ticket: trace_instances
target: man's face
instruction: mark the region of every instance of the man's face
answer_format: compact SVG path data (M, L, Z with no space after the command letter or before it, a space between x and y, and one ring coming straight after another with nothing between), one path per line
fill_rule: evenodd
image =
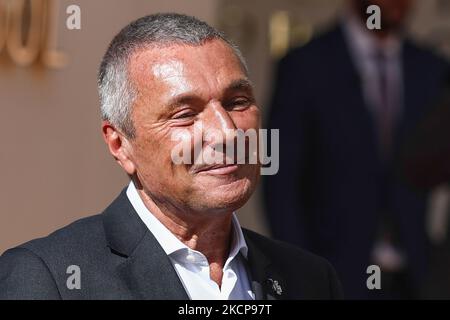
M189 151L193 156L196 144L202 151L209 144L201 139L211 131L224 133L231 129L259 129L260 121L260 112L255 103L252 90L242 66L230 47L220 40L211 40L200 46L176 45L159 48L143 49L135 53L130 61L130 79L138 92L138 96L133 107L132 116L136 134L130 142L132 160L136 169L137 177L147 193L155 202L169 206L185 213L220 213L238 209L248 200L255 188L259 175L259 164L244 164L207 170L206 163L175 164L172 158L172 151L181 141L172 139L173 133L184 131L184 138L190 138ZM194 135L194 130L200 123L203 128L203 136Z

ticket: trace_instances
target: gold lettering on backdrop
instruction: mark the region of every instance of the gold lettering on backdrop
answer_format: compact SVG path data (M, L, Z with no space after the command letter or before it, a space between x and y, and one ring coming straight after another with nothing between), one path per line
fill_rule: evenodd
M291 27L289 15L287 11L278 11L273 13L269 21L269 30L270 48L270 52L273 57L278 58L282 57L285 54L289 47L290 41L290 35Z
M289 11L279 10L272 13L269 19L269 35L270 53L272 57L278 59L285 55L290 47L303 45L310 41L313 34L313 29L311 24L305 21L295 19L295 15L289 14Z
M10 58L16 65L25 67L37 62L51 68L62 68L67 62L67 56L56 48L57 31L53 17L57 16L57 1L43 0L0 0L0 53L5 49Z
M41 60L44 65L50 68L58 69L63 67L68 64L68 56L63 52L57 49L58 29L56 26L58 20L59 6L58 7L59 0L46 0L47 10L44 10L45 18L43 19L45 27L44 29L47 30L46 35L46 40L44 44L44 49L41 56Z
M29 66L35 61L40 51L41 37L43 33L42 30L43 0L35 0L31 1L21 0L16 0L11 2L10 9L10 19L9 23L10 27L8 34L6 47L10 56L15 63L21 66ZM28 4L29 8L27 13L25 9ZM28 13L29 17L25 14Z

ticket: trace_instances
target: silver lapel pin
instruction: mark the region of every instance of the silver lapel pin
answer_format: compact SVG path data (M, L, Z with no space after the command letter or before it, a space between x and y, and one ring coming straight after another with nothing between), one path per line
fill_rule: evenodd
M270 278L267 280L271 283L272 289L277 295L281 295L283 291L281 287L281 286L277 280L274 280Z

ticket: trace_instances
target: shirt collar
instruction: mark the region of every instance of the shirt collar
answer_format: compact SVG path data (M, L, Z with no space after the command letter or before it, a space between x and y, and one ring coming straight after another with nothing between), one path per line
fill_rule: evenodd
M131 180L126 192L128 198L138 215L162 247L165 252L168 256L176 256L175 252L186 251L190 251L191 249L183 243L169 230L153 215L145 205L138 192L133 182ZM248 249L241 227L235 213L233 213L232 222L232 237L231 246L227 263L234 259L238 254L240 252L247 259Z

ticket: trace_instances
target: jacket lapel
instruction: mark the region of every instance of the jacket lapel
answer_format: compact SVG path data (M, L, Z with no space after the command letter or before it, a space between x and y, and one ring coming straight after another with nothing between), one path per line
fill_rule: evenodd
M247 230L243 229L244 236L248 247L248 264L249 274L251 281L252 289L255 295L255 300L270 300L287 299L289 294L284 280L277 270L273 266L268 258L255 240L251 236Z
M169 259L165 253L151 233L147 231L137 247L128 260L124 264L119 267L120 273L127 283L131 291L138 296L139 299L160 300L188 300L189 298L180 280Z
M152 234L138 216L128 199L124 189L116 200L106 209L103 215L103 219L106 237L112 253L127 258L124 262L118 266L118 271L122 279L124 280L133 296L138 299L185 300L189 298L180 280L167 255Z

